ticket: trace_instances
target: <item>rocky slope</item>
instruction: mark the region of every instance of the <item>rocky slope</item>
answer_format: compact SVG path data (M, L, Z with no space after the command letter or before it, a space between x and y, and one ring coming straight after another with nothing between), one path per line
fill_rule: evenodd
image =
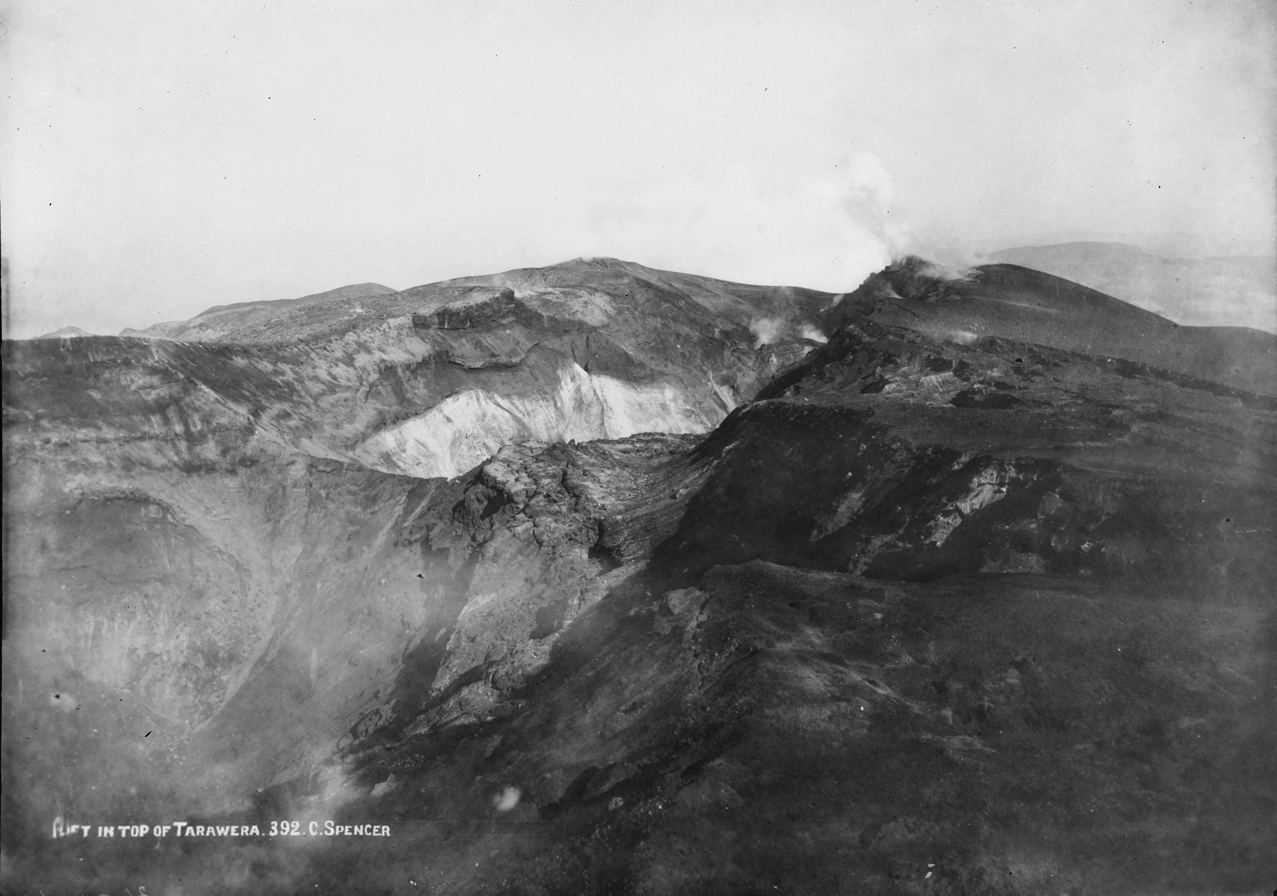
M870 277L847 299L825 314L825 327L835 328L845 321L865 318L963 343L992 335L1080 353L1110 361L1115 359L1152 367L1173 374L1267 395L1277 395L1277 335L1252 329L1229 327L1182 327L1163 317L1059 277L1011 264L984 265L959 273L943 271L919 258L907 258Z
M686 277L604 259L420 287L397 293L325 294L309 299L212 309L173 333L188 341L126 338L12 344L8 364L29 387L13 391L13 412L39 426L57 428L30 397L69 378L92 375L96 392L107 395L130 387L132 377L177 377L192 384L278 441L307 453L414 476L452 476L471 468L511 439L576 440L620 437L643 431L705 432L776 373L818 343L799 334L834 297L798 289L747 286ZM757 321L768 321L774 337L766 345L749 327Z
M6 490L6 664L21 697L11 709L22 714L36 692L35 717L17 717L51 736L11 745L28 765L62 782L27 808L42 815L114 806L121 788L135 790L140 772L216 744L198 806L233 804L254 786L298 774L330 754L336 741L393 688L401 661L427 624L446 630L470 595L440 583L442 565L421 569L419 535L405 541L403 529L434 489L398 472L426 477L463 472L519 439L584 440L649 431L704 432L773 373L817 344L795 334L808 310L829 303L825 294L697 280L603 259L482 278L516 285L441 284L392 295L382 288L211 309L174 335L206 341L96 337L5 344ZM231 720L260 712L296 722L223 752L240 737ZM766 313L781 333L780 345L762 345L748 325ZM297 678L308 695L299 715L282 685ZM368 642L356 660L345 654L352 633ZM167 796L181 804L196 791Z
M1252 893L1273 879L1276 716L1277 399L1263 368L1268 342L1253 338L1224 366L1173 327L1105 297L1000 265L955 282L910 261L886 270L830 309L830 296L722 284L608 260L474 279L383 298L382 322L361 330L285 308L278 326L306 337L256 346L97 339L6 347L5 873L18 889L270 892L749 893ZM695 376L748 396L708 436L678 431L572 444L556 429L503 429L497 409L526 421L537 391L563 390L560 359L575 350L603 359L580 370L637 390L659 377L692 393ZM51 818L142 822L160 817L262 825L281 819L390 824L392 836L378 839L50 840ZM448 370L469 387L467 358L514 360L485 414L477 465L455 478L403 475L387 460L425 451L463 412L423 370ZM438 354L433 365L399 364L397 391L368 388L362 352L399 352L414 339ZM748 330L768 314L785 330L823 323L829 342L791 340L787 357ZM368 427L377 398L436 403L392 426ZM587 417L627 399L576 388L562 403ZM315 356L336 357L340 345L355 373L314 386ZM534 332L557 358L529 361Z

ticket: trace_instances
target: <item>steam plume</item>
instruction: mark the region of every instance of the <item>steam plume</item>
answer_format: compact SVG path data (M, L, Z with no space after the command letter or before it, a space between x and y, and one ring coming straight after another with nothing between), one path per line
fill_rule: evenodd
M759 348L771 344L781 337L784 327L784 321L780 318L764 318L755 318L750 324L750 330L756 337L755 348Z
M801 338L811 341L817 342L822 344L828 342L828 337L818 328L810 324L803 324L800 328L800 334Z

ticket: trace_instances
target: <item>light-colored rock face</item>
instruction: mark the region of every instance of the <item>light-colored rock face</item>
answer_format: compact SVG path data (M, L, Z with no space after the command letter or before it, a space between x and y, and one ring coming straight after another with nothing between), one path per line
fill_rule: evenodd
M442 401L429 411L378 433L363 442L352 454L362 463L378 469L424 478L457 476L495 454L504 445L522 441L559 442L622 438L641 432L698 433L707 431L723 418L710 419L673 385L634 384L603 375L591 375L574 363L561 368L558 388L554 392L525 397L503 396L483 389L467 390Z

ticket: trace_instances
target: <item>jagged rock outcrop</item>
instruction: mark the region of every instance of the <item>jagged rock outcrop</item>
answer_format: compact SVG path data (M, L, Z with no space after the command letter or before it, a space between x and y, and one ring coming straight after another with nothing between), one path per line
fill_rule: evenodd
M458 289L456 298L449 300L434 312L413 314L412 319L413 326L420 329L440 328L447 330L457 330L514 322L520 309L512 289L495 289L480 287Z

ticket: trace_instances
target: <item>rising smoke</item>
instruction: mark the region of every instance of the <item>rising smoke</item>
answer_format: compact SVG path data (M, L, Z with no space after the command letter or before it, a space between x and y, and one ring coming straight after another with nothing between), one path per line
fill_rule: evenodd
M813 325L804 323L799 329L799 334L801 338L811 341L823 344L828 342L828 337L818 328Z
M752 320L749 327L755 338L755 348L759 348L776 342L783 334L785 323L782 318L764 317Z
M755 338L755 348L761 348L781 340L798 338L822 344L828 342L828 337L817 327L809 322L803 322L795 326L795 322L779 317L763 317L752 320L749 327Z
M837 167L842 171L842 181L838 186L843 195L841 202L844 214L859 227L867 229L876 237L888 260L899 257L909 251L912 240L910 230L895 202L895 189L891 176L877 156L866 150L858 150Z
M598 254L630 258L660 268L706 274L751 283L801 286L837 293L852 292L866 277L912 249L913 235L896 200L892 177L877 156L864 149L839 158L814 159L805 176L780 182L772 172L728 165L712 172L606 185L594 203L589 220L591 234L582 254Z

